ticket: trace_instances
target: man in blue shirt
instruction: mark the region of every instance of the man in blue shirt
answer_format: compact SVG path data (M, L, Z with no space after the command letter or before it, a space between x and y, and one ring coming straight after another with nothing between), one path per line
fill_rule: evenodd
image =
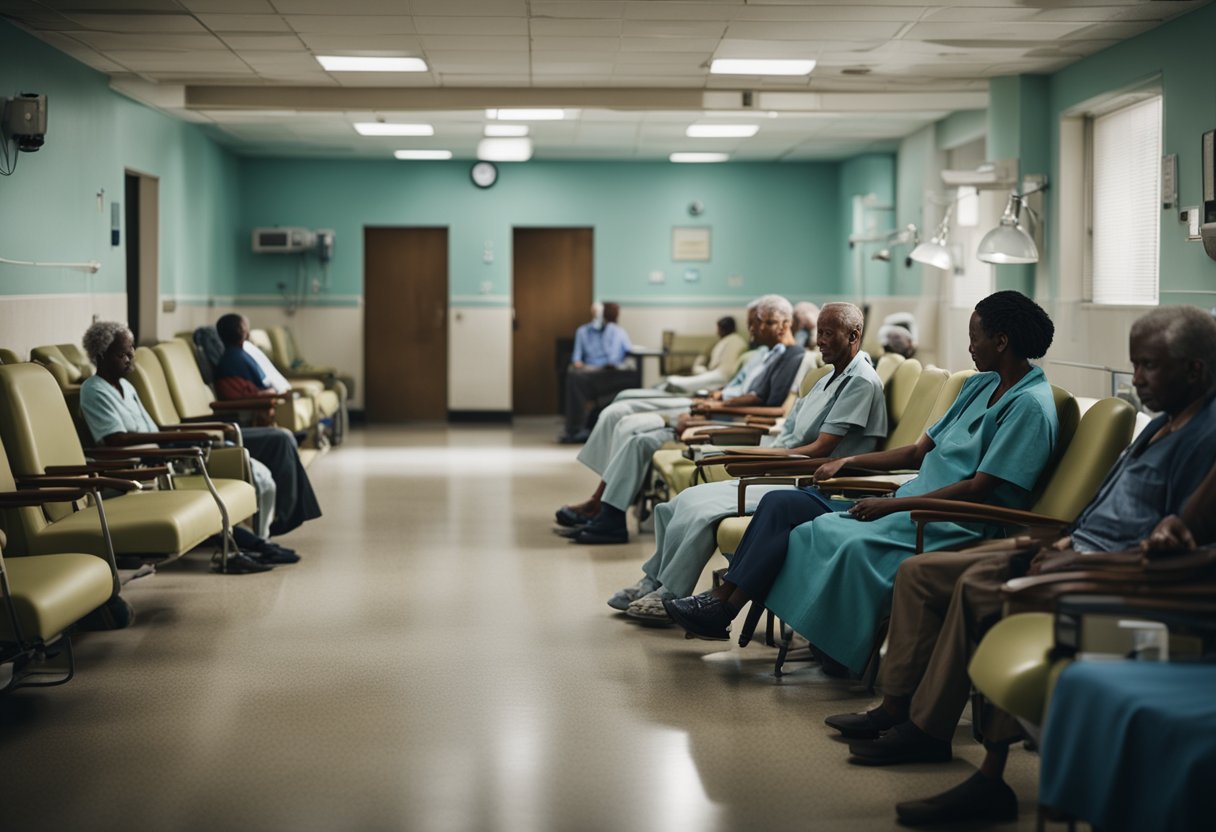
M578 443L586 440L595 421L589 418L600 402L611 400L619 391L640 385L640 372L625 363L632 346L628 334L617 324L621 307L615 303L594 303L591 308L593 319L590 323L580 326L576 333L574 349L566 375L565 408L565 429L558 441L565 443Z

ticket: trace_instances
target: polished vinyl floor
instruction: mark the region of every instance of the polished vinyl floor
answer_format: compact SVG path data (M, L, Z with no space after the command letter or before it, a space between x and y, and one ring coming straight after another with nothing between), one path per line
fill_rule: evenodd
M0 699L0 828L25 830L656 830L878 830L895 828L893 803L940 791L969 776L982 753L961 728L953 763L878 770L853 767L821 721L826 714L866 707L869 700L807 665L779 683L770 674L772 650L685 640L672 630L638 627L604 605L612 591L635 580L654 540L648 533L621 547L578 547L551 533L552 509L589 492L596 479L575 462L575 449L552 444L557 422L539 420L507 426L366 428L310 468L326 515L283 540L306 555L303 563L254 576L212 576L202 555L191 556L126 589L139 617L128 630L81 635L77 640L78 677L65 687L17 692ZM1018 829L1032 829L1037 758L1020 748L1012 754L1010 780L1024 803Z

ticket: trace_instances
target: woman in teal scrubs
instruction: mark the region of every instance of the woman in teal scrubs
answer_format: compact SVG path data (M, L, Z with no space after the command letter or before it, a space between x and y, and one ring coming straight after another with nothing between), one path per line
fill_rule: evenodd
M1051 389L1042 371L1028 362L1045 354L1055 330L1048 316L1035 302L1017 292L1003 290L978 303L969 324L970 354L979 373L966 381L951 409L912 446L829 461L815 473L818 480L830 478L845 466L882 470L919 469L919 474L889 498L862 499L845 512L823 514L794 528L786 540L753 540L739 551L716 598L700 598L693 616L707 621L686 622L673 613L673 618L692 633L711 618L731 620L750 599L763 599L766 606L830 657L860 674L871 653L878 623L888 613L895 574L902 560L916 553L916 529L908 514L929 498L962 500L1023 509L1056 446L1058 420ZM925 528L924 551L957 550L983 537L988 529L936 522ZM771 496L765 495L756 514L757 519Z

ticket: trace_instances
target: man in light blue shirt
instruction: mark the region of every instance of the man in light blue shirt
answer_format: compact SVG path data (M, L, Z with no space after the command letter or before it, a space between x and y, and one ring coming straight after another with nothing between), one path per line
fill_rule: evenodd
M577 329L571 362L566 374L565 407L565 429L558 441L565 443L577 443L585 441L590 433L589 418L600 402L609 400L622 390L640 385L640 372L625 363L632 347L628 334L617 324L621 307L615 303L594 303L592 307L593 320Z

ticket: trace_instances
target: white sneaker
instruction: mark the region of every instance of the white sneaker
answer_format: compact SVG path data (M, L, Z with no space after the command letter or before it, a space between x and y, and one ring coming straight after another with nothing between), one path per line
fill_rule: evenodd
M665 599L669 600L675 598L674 594L664 589L657 589L640 597L628 605L625 611L628 616L645 621L670 623L671 621L662 603Z
M619 590L611 596L607 603L612 608L624 612L632 602L658 588L658 582L648 576L644 576L641 580L629 587Z

